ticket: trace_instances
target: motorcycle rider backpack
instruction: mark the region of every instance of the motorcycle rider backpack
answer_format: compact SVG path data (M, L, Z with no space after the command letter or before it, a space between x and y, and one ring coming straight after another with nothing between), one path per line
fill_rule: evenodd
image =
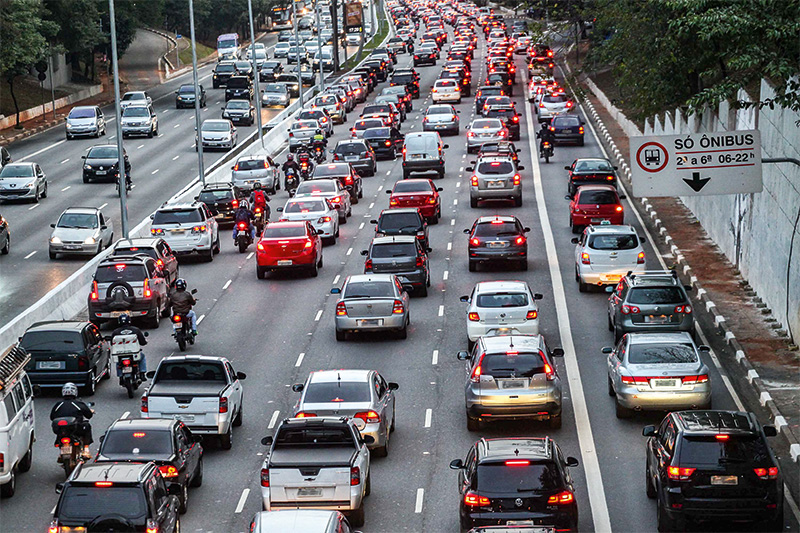
M266 197L265 193L261 190L257 190L253 192L254 198L254 205L257 206L262 206L262 207L266 206L267 200L266 202Z

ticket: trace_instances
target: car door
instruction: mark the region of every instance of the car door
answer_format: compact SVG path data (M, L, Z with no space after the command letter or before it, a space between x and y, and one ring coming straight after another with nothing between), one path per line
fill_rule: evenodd
M178 498L175 496L169 497L163 478L160 475L153 478L154 483L151 489L151 495L152 513L158 526L158 531L171 532L175 530L178 512Z
M472 484L472 479L474 475L476 467L476 452L474 446L470 448L464 462L464 468L460 469L458 475L458 486L459 494L463 496L468 491Z
M620 386L622 362L625 360L628 338L626 334L621 339L613 351L608 356L607 364L608 368L608 375L612 382L614 391L619 390Z
M36 181L37 188L43 192L45 192L47 183L46 180L46 176L41 168L37 163L33 166L35 167Z
M187 467L188 472L193 475L202 459L202 454L203 450L201 445L195 439L195 438L184 424L180 422L180 426L178 434L179 439L183 442L186 447L187 455L187 459L190 463Z
M617 312L628 290L627 282L624 277L615 288L608 300L608 309L609 319L613 325L616 325L617 316Z
M95 110L97 119L97 123L98 131L106 129L105 128L105 121L104 116L100 108L95 106Z
M376 372L371 377L371 386L374 392L374 398L381 421L380 424L379 432L388 434L388 428L390 424L388 417L389 410L387 393L389 389Z
M394 391L390 389L388 384L382 376L376 373L376 377L379 382L380 386L379 392L383 410L382 419L386 419L386 427L390 428L394 420L395 410L395 398Z
M676 431L669 415L664 420L659 428L657 437L652 439L653 465L658 482L657 487L666 481L667 473L667 468L671 463L676 435Z
M191 478L195 471L197 461L191 449L191 444L187 439L180 423L174 427L173 440L177 458L177 466L180 474L181 482L188 485Z
M225 367L229 375L229 379L232 386L232 391L230 399L233 404L237 406L236 414L238 415L242 408L243 392L242 386L230 362L226 362Z
M168 286L172 286L177 278L177 260L168 244L164 241L161 241L156 244L156 248L162 268L165 274L165 278Z
M103 341L95 325L89 324L84 328L82 336L85 347L86 354L88 355L91 367L95 368L97 375L101 374L106 367L106 361L103 356L102 343Z

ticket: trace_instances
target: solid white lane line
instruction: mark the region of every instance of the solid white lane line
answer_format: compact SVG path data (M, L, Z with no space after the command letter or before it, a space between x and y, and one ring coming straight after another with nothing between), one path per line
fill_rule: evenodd
M24 259L28 259L37 253L37 251L35 250L25 256Z
M177 155L171 159L174 161L178 159L181 156Z
M246 260L249 260L254 256L255 252L250 252L246 258Z
M198 316L197 323L198 325L203 321L206 315L204 314L199 317Z
M423 508L424 492L424 488L418 488L417 490L415 506L415 513L417 514L421 513Z
M231 285L232 281L232 279L230 279L224 284L223 289L223 290L227 290L230 285Z
M155 169L152 173L151 171L151 175L154 175L159 172L160 169Z
M564 360L569 379L567 381L572 399L576 428L585 474L594 529L599 533L612 532L603 482L582 383L580 367L577 362L571 328L571 323L553 232L551 227L543 189L542 178L535 143L535 134L529 105L525 105L527 124L529 148L532 155L533 177L536 200L539 207L538 212L545 243L546 253L553 290L560 336L565 355Z
M298 357L296 362L295 367L300 367L303 361L305 355L304 351L303 353L300 353Z
M323 311L321 308L317 313L314 320L317 321L319 321L323 313Z
M336 275L332 282L333 285L336 285L340 279L340 275Z
M37 208L41 204L36 204L32 205L32 206L28 208L28 210L32 210Z
M448 270L445 270L443 274L443 281L446 281L448 278L449 274Z
M103 209L106 207L107 207L108 203L103 203L98 209L102 210Z
M444 315L444 305L440 305L439 308L438 312L438 316L440 317Z
M350 247L346 253L346 256L350 256L353 250L352 246L351 249Z
M280 411L276 410L271 417L271 418L268 425L268 429L272 429L275 427Z
M60 162L60 164L63 164L69 161L71 159L67 158Z
M33 153L23 157L17 160L18 162L22 162L30 158L40 154L62 144L66 142L66 138L61 140L48 146Z
M250 488L245 488L242 493L236 506L235 513L238 514L242 512L248 496L250 492Z
M439 350L433 350L432 357L432 364L437 366L438 362Z
M68 186L62 189L61 188L61 192L63 192L71 188L71 186Z
M432 423L432 409L428 408L430 409L426 409L424 427L426 428L430 428Z
M127 411L123 413L123 414L120 418L124 420L125 419L131 414L129 413L131 412Z

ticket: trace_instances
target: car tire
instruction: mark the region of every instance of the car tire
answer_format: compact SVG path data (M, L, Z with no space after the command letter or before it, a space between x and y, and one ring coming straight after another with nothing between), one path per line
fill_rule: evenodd
M28 450L18 464L18 470L21 472L28 472L32 466L33 452L33 436L30 437L29 445Z
M523 199L521 195L517 197L516 196L513 200L514 204L514 207L521 207L523 204Z
M337 330L335 332L336 340L339 342L346 341L346 338L347 334L345 331Z
M473 208L477 208L478 206L478 199L474 198L470 198L470 207Z
M657 492L653 483L650 475L649 468L646 460L645 471L645 484L646 494L649 499L655 499L657 495Z
M365 515L363 501L358 509L350 512L348 517L350 524L354 527L363 527L365 520Z
M468 431L472 432L481 431L483 423L478 419L467 416L467 427Z
M628 419L632 417L634 413L634 411L625 407L621 405L618 400L615 404L615 412L616 418L621 419Z
M207 252L203 254L203 259L207 262L213 262L214 256L214 249L213 245Z
M370 495L371 493L371 475L368 474L365 484L365 488L364 495L365 497Z
M263 267L257 265L256 270L258 280L262 280L266 278L267 269Z
M579 290L579 292L583 293L588 292L589 288L588 284L584 282L583 281L582 279L578 278Z
M477 263L472 261L469 261L468 266L470 272L476 272L477 270Z
M219 238L219 234L218 234L215 242L212 248L214 254L219 254L221 250L220 242Z
M10 474L10 478L8 482L0 486L0 497L5 498L9 498L14 496L16 489L16 468L12 468Z
M551 415L549 419L549 428L552 429L560 429L562 426L562 416L560 412L558 415Z
M147 326L153 329L158 329L160 322L161 313L160 304L157 302L154 309L152 311L152 317L146 319Z
M203 482L203 473L204 469L203 464L203 460L202 455L199 460L190 484L191 487L200 487Z
M584 146L585 144L585 142L583 138L581 138L578 142L578 146Z
M609 375L607 378L607 391L608 395L612 397L616 396L616 394L613 388L613 383Z
M228 430L225 434L219 435L219 441L221 449L226 450L230 450L232 447L232 424L228 429Z
M234 427L238 427L242 426L243 422L243 408L241 405L238 412L236 416L233 421L233 425Z
M617 344L624 334L624 332L619 328L615 326L614 329L614 334L615 342L614 340L615 345Z
M408 321L405 326L397 332L397 338L401 340L407 339L408 331Z
M161 317L164 318L170 317L172 313L171 312L171 306L169 302L169 300L164 307L161 312Z
M309 272L311 277L317 277L319 272L318 271L318 266L317 262L313 262L311 266L309 268Z
M188 509L188 489L185 484L181 486L181 492L178 498L178 510L179 514L185 514Z
M528 269L528 265L527 258L525 259L520 260L519 265L519 269L522 271L527 271Z
M10 251L10 239L11 241L10 234L9 236L8 234L6 243L2 249L0 249L0 254L4 255L8 255Z
M371 450L371 455L375 457L387 457L389 453L389 435L387 432L385 444L386 445L377 447Z
M83 388L83 396L94 396L96 389L96 373L95 369L92 369L87 380L85 384L82 388Z
M428 222L430 225L434 225L438 224L439 220L439 218L436 214L432 217L428 218Z

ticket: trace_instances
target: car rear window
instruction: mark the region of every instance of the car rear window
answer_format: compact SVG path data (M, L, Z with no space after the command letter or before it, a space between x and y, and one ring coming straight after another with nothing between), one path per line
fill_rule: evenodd
M381 138L386 138L390 137L390 128L369 128L364 131L364 139Z
M310 403L349 402L369 402L371 399L370 395L369 384L365 382L354 382L339 381L335 382L323 382L311 383L307 386L303 402Z
M365 107L362 112L364 115L376 113L383 113L392 112L391 107L387 104L376 104L378 105L373 104Z
M300 427L298 428L282 428L276 436L274 448L308 447L353 446L354 442L350 429L347 427Z
M600 250L629 250L637 248L639 242L638 237L634 234L626 234L624 235L593 235L589 237L588 245L591 249Z
M678 304L683 303L686 299L681 290L677 287L635 287L630 290L627 300L632 304Z
M430 135L406 136L405 141L405 147L408 152L425 152L438 150L438 143L436 134Z
M373 128L380 127L384 125L383 121L379 119L369 119L356 122L354 129L359 130L365 130Z
M607 171L609 172L614 171L612 165L606 161L601 161L591 160L587 161L585 160L576 162L575 167L575 171L585 172L588 171Z
M541 99L546 103L563 103L568 101L567 97L563 95L546 95Z
M552 123L553 127L574 127L582 125L578 117L567 116L563 117L555 117Z
M348 283L343 298L356 298L379 297L394 297L394 292L393 283L389 281L365 281L363 282Z
M383 243L373 245L372 247L370 257L377 259L416 256L416 248L414 243Z
M426 182L418 181L417 182L404 180L396 183L393 192L396 193L421 192L431 192L432 190L430 183Z
M203 219L199 209L196 209L192 209L170 210L156 211L153 221L153 225L168 224L185 224L202 222Z
M411 74L397 74L391 77L391 83L401 83L406 84L411 83L416 80L414 80L414 76Z
M20 342L20 346L26 350L64 352L74 352L80 350L83 345L81 333L77 331L57 331L30 331L25 333Z
M686 437L680 444L680 465L706 464L716 466L732 463L747 463L761 466L771 464L770 454L764 441L758 436L754 435L740 436L731 435L725 440L718 440L716 436L700 437Z
M261 238L291 238L306 237L306 230L304 226L276 226L269 223L264 230Z
M168 456L172 454L173 448L173 441L171 432L167 430L127 430L115 429L107 432L101 446L101 455L129 455L133 458L139 456Z
M456 87L458 83L454 81L449 79L442 79L444 80L439 80L435 83L436 87Z
M138 255L143 254L148 256L154 259L158 259L158 254L155 249L147 247L146 248L134 247L119 247L114 249L112 256L123 256Z
M206 203L214 203L221 200L225 200L232 199L233 195L232 191L228 190L215 190L211 191L202 191L198 197L199 201ZM249 170L247 169L242 169L240 165L239 170Z
M501 117L506 118L510 118L516 116L516 111L512 109L490 109L487 113L487 117L494 118Z
M613 191L607 190L591 190L589 191L581 191L577 203L580 204L593 204L602 205L617 204L619 203L617 195Z
M226 381L224 369L221 363L216 362L186 361L182 361L170 362L168 361L161 364L158 369L158 373L156 377L156 381L196 381L225 383Z
M140 264L133 264L119 263L114 265L98 266L95 275L95 282L100 283L129 282L140 282L148 277L145 266Z
M489 175L505 175L513 172L513 166L511 162L505 161L500 162L496 161L494 162L481 162L478 166L478 173Z
M478 307L489 308L501 308L527 306L528 304L528 298L526 293L522 292L515 293L507 292L500 292L502 293L484 294L478 294L476 304Z
M562 484L556 467L551 463L537 463L533 463L509 466L503 463L493 464L479 464L476 475L477 490L488 493L495 492L501 493L549 491L559 489Z
M538 373L545 373L545 363L540 353L520 353L512 349L505 353L485 354L481 361L482 374L493 376L494 378L531 377Z
M414 231L422 225L421 217L418 213L410 212L404 213L386 213L382 214L379 220L378 228L380 231L405 229Z
M285 213L299 213L323 211L325 210L325 205L323 201L307 200L309 201L296 201L287 204L284 210Z
M340 164L318 165L315 169L313 175L315 178L319 177L328 176L332 177L341 176L345 176L350 174L349 163Z
M345 143L337 146L335 152L342 155L357 155L366 154L367 150L363 144L359 143Z
M472 130L481 129L498 129L502 127L502 123L497 119L481 119L473 121L471 128Z
M698 357L692 345L688 343L649 343L647 344L630 344L628 351L628 361L633 364L656 364L687 363L698 362Z
M240 159L236 164L236 170L245 171L261 169L267 168L267 161L264 159Z
M517 234L519 230L514 222L506 222L494 223L488 222L479 224L476 226L474 235L478 237L485 237L496 236L500 234L504 234L508 235Z
M147 516L147 509L143 489L137 487L115 486L110 487L78 486L71 485L66 488L60 500L57 514L59 519L64 522L90 522L99 517L114 515L133 520Z

